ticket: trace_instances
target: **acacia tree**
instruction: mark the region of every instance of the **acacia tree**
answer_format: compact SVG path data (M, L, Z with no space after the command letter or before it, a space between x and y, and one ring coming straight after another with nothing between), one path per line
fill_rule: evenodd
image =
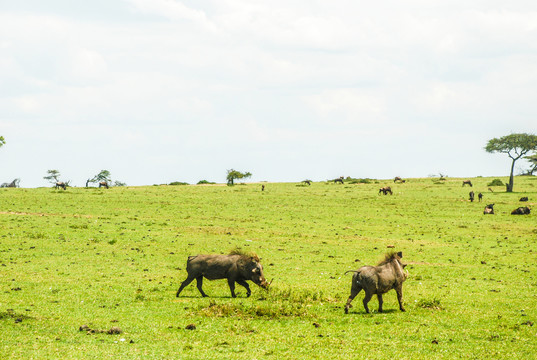
M232 186L234 185L234 181L235 179L239 179L248 178L252 176L253 175L249 172L242 173L233 169L229 169L231 170L227 170L227 178L226 176L228 186Z
M111 183L111 175L109 171L107 170L101 170L100 172L91 179L88 179L86 183L86 187L88 187L88 185L91 181L91 183L97 183L105 181L103 182Z
M0 147L1 147L5 144L5 140L3 136L0 136Z
M48 175L44 177L44 179L54 184L58 182L59 182L60 172L57 170L48 170L47 173Z
M506 153L512 160L509 183L506 186L506 192L513 192L514 172L515 162L529 152L537 150L537 136L532 134L522 133L518 133L516 134L512 134L498 138L494 138L488 141L485 150L490 153L498 152L501 153Z

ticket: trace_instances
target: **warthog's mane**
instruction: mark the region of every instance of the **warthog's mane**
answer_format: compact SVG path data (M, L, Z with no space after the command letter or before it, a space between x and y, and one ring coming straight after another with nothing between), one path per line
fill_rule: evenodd
M401 258L396 251L391 251L387 253L386 252L384 259L380 262L379 262L377 266L379 266L387 264L393 261L394 259L401 260Z
M255 252L248 252L243 250L239 248L237 248L230 251L229 255L238 255L245 259L248 258L248 259L251 258L255 261L258 262L261 260Z

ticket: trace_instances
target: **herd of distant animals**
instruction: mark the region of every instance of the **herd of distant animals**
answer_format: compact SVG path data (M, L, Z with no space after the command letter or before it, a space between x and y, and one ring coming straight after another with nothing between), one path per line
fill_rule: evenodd
M55 184L55 188L56 190L62 188L60 189L66 190L67 186L67 183L63 182L56 182ZM104 187L107 189L109 189L109 185L108 182L104 181L100 181L102 182L99 182L99 188ZM87 184L86 185L87 187Z
M203 278L211 280L227 278L232 297L235 298L235 282L247 289L247 298L252 294L247 281L252 281L263 289L268 289L271 283L267 282L263 273L263 268L257 255L233 252L228 255L197 255L188 257L186 270L188 274L187 279L183 281L176 294L177 298L184 288L195 279L197 283L197 288L204 298L209 296L202 290ZM409 274L403 269L407 266L401 262L402 252L390 252L385 255L385 259L376 266L364 266L356 270L346 271L353 273L351 289L351 293L344 308L346 314L352 306L351 303L362 289L365 293L363 304L365 311L369 314L368 304L373 295L377 295L379 305L378 312L383 312L383 300L382 295L393 288L396 292L400 310L405 311L403 304L402 284ZM530 208L526 206L517 208L510 213L513 215L530 215ZM379 193L394 195L391 187L386 186L379 189ZM484 214L494 214L494 204L487 204L484 210ZM67 184L63 182L55 182L55 188L66 190ZM108 189L109 185L105 180L99 183L99 188L104 187ZM463 180L462 186L473 186L470 180ZM344 177L342 176L334 180L334 183L343 183ZM469 194L471 203L473 203L475 194L472 190ZM406 183L399 177L395 177L394 182ZM519 201L529 201L528 197L522 197ZM311 180L304 180L304 184L311 185ZM478 198L481 203L483 194L479 193ZM266 185L262 185L263 192Z
M531 211L529 207L525 206L526 207L519 207L511 212L511 215L529 215ZM494 214L494 204L487 204L484 209L484 214ZM469 199L472 203L474 201L475 193L472 191L470 191L469 195ZM473 186L470 180L465 180L462 182L462 186L468 185L471 187ZM519 201L523 202L527 202L529 200L528 197L522 197ZM478 196L479 202L481 202L483 197L483 193L479 193ZM489 191L493 192L492 188L488 188Z

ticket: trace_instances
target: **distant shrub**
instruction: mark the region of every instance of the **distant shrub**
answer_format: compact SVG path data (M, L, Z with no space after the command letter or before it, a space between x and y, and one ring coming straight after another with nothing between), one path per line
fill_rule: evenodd
M496 178L492 182L488 183L488 186L504 186L504 184L501 180Z
M176 182L172 182L168 185L189 185L189 184L185 182L181 182L175 181Z
M361 179L353 179L348 182L351 184L371 184L372 182L372 180L368 178L365 178Z
M203 184L215 184L215 182L210 182L206 180L201 180L197 183L198 185Z

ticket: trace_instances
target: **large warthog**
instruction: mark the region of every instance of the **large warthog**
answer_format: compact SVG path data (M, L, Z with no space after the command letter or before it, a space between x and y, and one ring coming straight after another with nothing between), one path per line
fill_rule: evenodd
M371 300L372 296L376 294L379 302L379 312L383 311L383 302L382 295L392 289L396 290L400 310L405 311L403 304L402 284L406 279L408 274L404 270L405 264L401 263L402 252L394 252L386 254L385 259L376 266L364 266L357 270L345 272L354 272L352 280L351 293L345 306L345 313L348 313L348 309L352 307L351 302L362 289L366 292L363 301L364 308L368 314L370 312L367 304Z
M197 287L203 298L208 296L202 289L203 278L211 280L227 278L232 297L236 298L235 289L235 282L246 288L248 298L251 294L250 287L246 281L249 280L263 288L268 290L269 285L264 276L263 269L258 256L254 254L249 255L236 252L226 255L198 255L188 257L186 269L188 273L187 279L183 281L176 295L178 297L182 290L196 278L197 283Z
M520 207L516 209L511 212L511 215L529 215L531 211L530 212L530 208L526 206L527 207Z

